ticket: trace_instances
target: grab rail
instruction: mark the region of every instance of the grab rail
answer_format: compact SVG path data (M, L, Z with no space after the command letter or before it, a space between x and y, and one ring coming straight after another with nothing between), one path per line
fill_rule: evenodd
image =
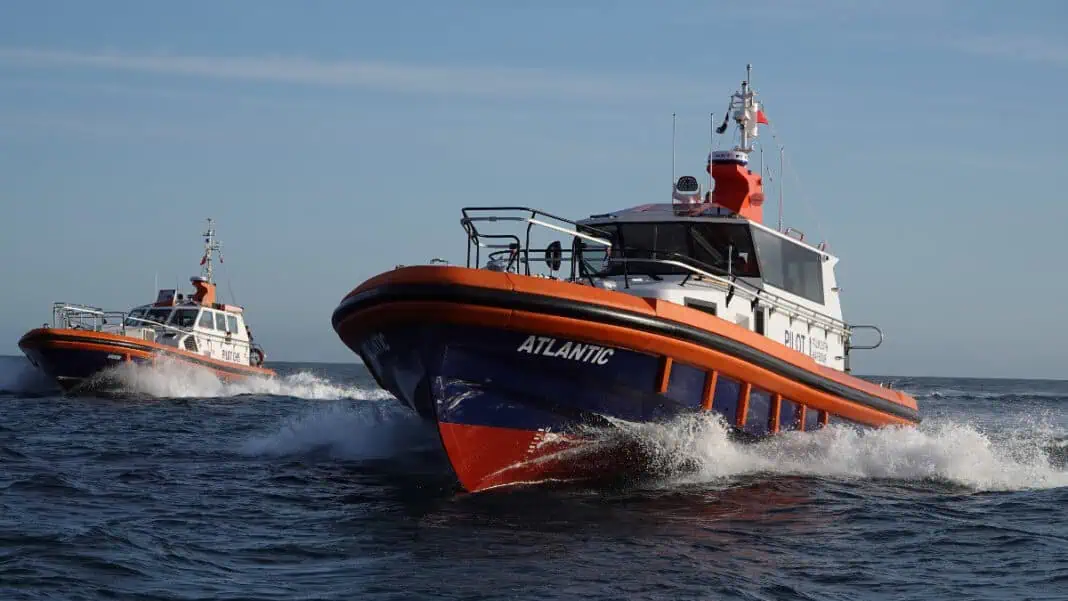
M853 345L848 338L846 342L850 350L871 350L879 347L885 339L881 330L881 329L874 325L860 324L850 326L850 339L853 332L858 329L870 329L875 331L878 335L878 341L874 345L866 346L861 346Z
M586 240L603 246L607 249L612 249L611 234L594 226L583 224L536 209L523 206L463 207L461 224L468 236L467 267L471 267L472 251L473 246L475 266L480 265L480 248L495 248L504 249L489 254L492 260L498 255L508 254L507 270L521 265L525 275L530 275L530 233L533 226L537 225L573 236L572 248L559 250L561 259L565 257L571 265L570 281L575 281L579 278L604 278L599 274L578 274L575 258L578 242L575 238ZM739 289L752 301L761 300L789 315L808 320L848 338L851 326L842 321L783 297L728 273L726 277L711 273L716 267L701 264L705 269L692 265L697 260L685 256L686 261L624 257L608 257L608 262L623 263L624 284L628 286L631 275L627 266L632 262L663 264L683 268L691 273L679 284L685 286L693 274L716 282L728 289L732 287ZM515 234L490 234L480 232L476 223L514 222L527 224L524 242ZM512 240L509 245L489 245L481 242L479 238ZM478 213L507 211L529 213L529 215L483 215ZM542 217L572 226L573 230L550 223L537 217ZM536 253L549 253L547 249L532 251ZM605 236L600 238L593 234Z
M186 329L150 320L131 316L127 318L142 323L150 324L153 327L157 327L183 334L187 334L219 339L223 342L238 343L250 343L250 341L239 340L228 336L211 332L207 332L195 331L191 329Z
M741 290L749 299L763 301L788 313L792 312L817 322L845 336L849 335L849 326L843 322L777 295L743 280L731 280L705 271L681 261L661 259L627 258L614 258L609 260L613 262L640 262L664 264L686 269L706 280L711 280L726 288L735 287ZM684 286L689 276L679 284Z
M194 335L229 343L246 343L252 346L251 341L240 340L227 335L182 328L152 320L133 316L124 311L107 311L101 308L62 302L55 302L53 306L53 327L79 327L96 331L104 331L104 326L110 325L107 320L111 318L116 318L118 322L113 330L125 335L127 328L126 321L130 320L152 327L184 334Z
M581 225L572 220L554 215L538 209L524 206L491 206L487 207L463 207L461 224L468 236L467 259L467 267L471 267L471 257L472 245L475 250L475 267L480 263L480 248L485 246L479 242L479 238L511 238L515 240L515 251L522 263L525 275L530 275L529 255L530 251L530 233L533 226L538 225L608 247L612 246L611 241L577 231L580 227L594 233L599 233L610 239L610 234L595 227ZM523 222L527 224L524 243L520 243L518 236L497 234L484 234L478 231L476 222L489 222L494 223L499 221ZM468 213L495 212L529 212L529 216L472 215ZM569 262L571 266L571 280L575 278L574 250L571 248ZM572 226L573 230L538 219L539 216Z
M60 327L78 327L100 331L108 322L108 318L117 318L121 327L127 313L120 311L106 311L102 308L63 302L54 302L53 306L52 327Z

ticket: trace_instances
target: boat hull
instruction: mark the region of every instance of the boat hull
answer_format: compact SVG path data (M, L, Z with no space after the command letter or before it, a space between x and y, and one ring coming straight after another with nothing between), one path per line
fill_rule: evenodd
M665 422L686 414L715 411L741 436L759 437L787 430L812 430L837 418L872 427L919 423L916 409L905 396L842 373L832 377L809 358L718 318L685 307L560 281L453 267L413 267L394 270L366 282L347 296L333 314L333 325L342 341L360 356L379 384L436 426L461 487L471 492L518 483L597 478L648 470L640 448L608 433L623 424Z
M86 330L50 328L36 328L26 333L19 341L19 347L30 361L39 369L52 378L65 390L76 390L102 371L125 362L151 364L164 357L187 365L208 369L223 380L238 380L253 376L270 377L275 375L274 371L267 368L230 363L216 360L193 353L143 340L111 333Z

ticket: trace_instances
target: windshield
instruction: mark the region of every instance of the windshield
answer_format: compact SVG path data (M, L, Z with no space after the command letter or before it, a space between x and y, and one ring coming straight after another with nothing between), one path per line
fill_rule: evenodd
M179 309L174 311L168 323L180 328L191 328L195 323L199 309L192 309L186 308L184 309Z
M150 310L145 314L144 319L160 323L165 323L168 316L171 312L171 308L155 308ZM151 324L146 324L142 323L142 325L149 325Z
M124 325L128 327L136 327L143 324L137 318L144 318L145 313L145 309L141 308L131 310L124 322Z
M756 260L750 229L745 223L691 222L645 223L633 223L598 225L598 229L611 233L612 248L608 251L598 245L586 244L581 245L582 274L597 277L645 274L653 276L691 274L686 267L654 261L671 261L688 264L716 275L730 274L741 277L760 277L760 272Z

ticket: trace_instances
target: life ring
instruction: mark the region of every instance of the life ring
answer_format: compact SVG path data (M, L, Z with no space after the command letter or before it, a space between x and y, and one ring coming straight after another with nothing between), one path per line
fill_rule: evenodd
M265 354L261 349L257 348L250 349L250 357L252 365L257 367L261 366L264 362L265 358Z

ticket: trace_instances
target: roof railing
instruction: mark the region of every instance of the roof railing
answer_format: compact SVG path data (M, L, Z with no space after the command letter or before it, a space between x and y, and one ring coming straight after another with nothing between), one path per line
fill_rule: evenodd
M497 249L489 254L489 260L501 270L531 275L530 263L531 255L541 256L552 271L556 271L564 259L571 264L570 280L574 281L609 277L595 272L579 273L578 267L582 257L581 239L611 249L611 233L596 227L556 216L537 209L521 206L502 206L497 207L464 207L461 223L468 237L467 267L472 267L472 248L475 268L480 266L480 248ZM624 285L629 287L631 276L630 263L648 263L664 265L682 269L688 273L678 285L685 286L695 275L704 281L714 282L732 294L738 289L754 306L760 301L793 317L801 318L848 338L851 327L843 321L800 304L743 279L737 275L677 253L656 252L628 245L627 250L664 255L675 258L608 257L606 261L623 264ZM536 225L572 236L571 249L551 244L544 250L530 249L530 231ZM480 231L477 224L499 222L527 223L524 239L514 234L487 233ZM508 240L508 244L487 244L481 240ZM520 213L515 215L483 214L503 212ZM549 220L569 225L571 229L549 222Z

